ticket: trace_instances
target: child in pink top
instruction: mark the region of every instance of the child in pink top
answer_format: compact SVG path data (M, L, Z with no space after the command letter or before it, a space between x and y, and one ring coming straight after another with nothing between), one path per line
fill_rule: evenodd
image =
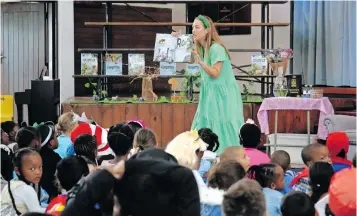
M255 165L259 165L265 163L270 163L270 159L268 155L260 150L256 149L260 142L261 132L260 128L255 124L253 120L249 119L248 119L246 123L242 125L241 129L239 134L240 142L243 146L247 155L250 159L250 164L251 166Z

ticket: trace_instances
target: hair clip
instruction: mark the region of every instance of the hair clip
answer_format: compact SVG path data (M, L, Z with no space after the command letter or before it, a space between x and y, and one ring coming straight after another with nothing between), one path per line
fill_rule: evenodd
M250 119L246 119L248 120L244 123L249 124L255 124L254 120L253 120L249 118Z

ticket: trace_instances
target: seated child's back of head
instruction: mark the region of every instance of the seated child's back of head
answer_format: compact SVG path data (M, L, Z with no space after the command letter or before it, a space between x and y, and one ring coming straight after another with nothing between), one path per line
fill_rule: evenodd
M76 154L76 155L83 156L87 158L93 162L96 162L96 160L98 152L98 146L96 138L94 136L87 134L81 134L83 135L79 135L74 141L74 150Z
M236 182L240 180L244 177L246 173L243 167L237 161L231 160L226 160L228 161L223 161L217 164L213 171L210 174L208 178L208 184L209 186L214 188L218 188L222 190L228 190L229 187Z
M222 154L220 156L220 162L222 162L228 160L234 160L241 164L246 171L249 169L250 165L250 158L247 156L245 151L243 147L237 146L231 146L227 148L226 148Z
M128 136L123 133L119 132L111 132L108 137L108 143L110 147L113 151L117 157L119 157L127 155L132 147L132 139Z
M243 124L243 125L240 129L239 133L240 143L246 148L258 148L256 147L260 144L261 138L261 131L259 127L252 122L247 121L247 123Z
M256 182L252 180L248 179L242 179L231 186L228 190L224 196L224 199L222 203L222 209L225 216L234 216L238 215L251 216L264 216L266 212L266 204L264 195L262 187Z
M57 165L57 173L56 175L61 187L67 191L68 191L83 177L88 175L89 173L89 169L87 164L85 160L80 156L69 156L69 157L62 159Z
M141 151L150 148L156 147L157 145L156 136L154 132L149 129L146 129L142 128L135 133L134 140L133 144L134 148L139 148L140 150Z
M314 163L313 163L309 170L309 177L310 185L312 190L312 194L311 199L314 204L318 202L321 197L326 193L328 192L328 187L329 189L331 179L334 173L334 171L330 163L324 162L316 162Z
M286 172L289 168L290 170L290 156L286 151L282 150L278 150L273 153L271 157L271 163L273 163L277 164L283 168L284 172Z
M314 205L310 198L306 193L293 191L284 196L283 201L281 207L282 216L314 216L315 214L315 210Z

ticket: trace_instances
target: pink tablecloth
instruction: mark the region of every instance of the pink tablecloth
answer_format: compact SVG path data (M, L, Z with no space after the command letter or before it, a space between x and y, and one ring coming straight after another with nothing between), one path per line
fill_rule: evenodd
M288 97L274 97L270 98L265 98L258 112L257 116L261 129L262 133L269 134L268 110L319 110L320 112L318 130L318 134L317 132L318 137L322 139L326 139L328 132L327 128L323 124L324 117L327 115L334 114L334 109L328 98L325 97L318 99L300 98Z

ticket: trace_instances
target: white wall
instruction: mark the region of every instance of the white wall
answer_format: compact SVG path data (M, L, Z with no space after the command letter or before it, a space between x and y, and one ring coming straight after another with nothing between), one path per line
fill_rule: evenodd
M246 35L224 36L221 37L225 45L229 49L261 49L261 27L252 27L251 31L251 35ZM273 4L269 5L270 9L270 22L290 22L290 2L283 4ZM283 48L289 48L290 44L290 27L274 27L274 48L278 48L279 46ZM185 4L168 4L168 7L172 7L172 22L186 22L186 15ZM230 53L232 57L232 63L238 66L250 64L250 58L253 53L241 52L233 52L235 53ZM261 23L261 4L252 4L252 13L251 22L256 23ZM253 88L258 94L260 91L260 84L255 84ZM174 27L174 31L175 30L179 31L181 29L182 33L185 33L185 27ZM177 69L181 69L185 67L178 64ZM247 82L239 81L242 90L242 84ZM235 70L234 72L237 74L242 74Z
M60 99L61 103L70 98L74 96L74 80L72 76L74 75L74 21L74 10L73 1L58 1L58 72L59 72L58 76L60 80Z

